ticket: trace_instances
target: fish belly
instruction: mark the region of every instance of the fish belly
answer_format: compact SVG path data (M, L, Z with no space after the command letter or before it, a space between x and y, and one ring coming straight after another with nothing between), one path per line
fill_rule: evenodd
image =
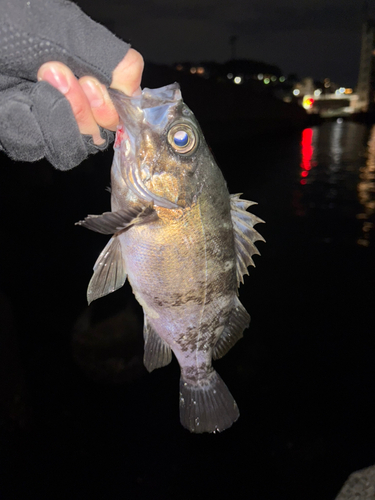
M219 227L213 227L213 221L202 219L202 207L198 205L182 216L173 220L162 219L149 225L135 227L120 236L129 281L136 297L144 309L145 314L155 330L170 346L175 353L181 365L191 362L197 351L202 353L201 357L209 359L213 348L224 327L230 311L236 287L234 253L226 238L220 239L220 230L224 224L224 233L228 232L224 221L220 220Z

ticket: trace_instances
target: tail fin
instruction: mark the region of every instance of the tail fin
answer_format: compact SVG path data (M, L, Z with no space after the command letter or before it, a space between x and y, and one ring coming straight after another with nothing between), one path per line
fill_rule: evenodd
M225 384L215 370L204 384L194 385L187 383L181 377L180 384L180 420L182 425L190 431L197 433L209 432L213 433L222 431L231 426L239 417L239 411L236 403Z

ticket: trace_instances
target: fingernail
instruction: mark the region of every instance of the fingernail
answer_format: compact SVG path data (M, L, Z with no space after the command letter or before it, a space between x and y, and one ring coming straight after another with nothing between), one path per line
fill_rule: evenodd
M93 108L97 108L103 105L104 103L104 98L101 90L99 86L97 85L92 81L88 79L85 80L85 81L81 83L81 87L82 87L84 92L88 99L91 107Z
M63 72L52 65L50 65L38 75L38 81L46 81L56 88L65 95L69 91L70 87L68 80L66 76Z

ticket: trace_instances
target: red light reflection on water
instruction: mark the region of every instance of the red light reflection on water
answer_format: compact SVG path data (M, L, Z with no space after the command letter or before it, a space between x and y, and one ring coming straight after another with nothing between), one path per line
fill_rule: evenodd
M309 128L305 128L302 133L301 146L301 160L300 167L304 170L300 173L302 177L307 177L309 172L313 165L312 161L314 150L312 145L313 133L313 129ZM300 184L306 184L306 180L302 179Z
M299 185L304 186L308 183L308 177L312 168L316 166L314 155L313 138L316 142L316 135L314 138L314 130L311 128L307 128L302 131L300 146L301 148L301 153L300 168L301 166ZM306 215L306 209L303 202L303 196L304 188L300 190L296 190L294 194L293 204L296 215L302 217Z

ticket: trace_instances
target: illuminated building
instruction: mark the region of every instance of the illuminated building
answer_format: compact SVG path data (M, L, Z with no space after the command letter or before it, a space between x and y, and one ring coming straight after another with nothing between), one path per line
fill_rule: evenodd
M359 75L357 89L357 93L359 96L358 108L363 111L374 111L375 107L375 21L369 20L363 24L362 33L362 40L360 64Z

